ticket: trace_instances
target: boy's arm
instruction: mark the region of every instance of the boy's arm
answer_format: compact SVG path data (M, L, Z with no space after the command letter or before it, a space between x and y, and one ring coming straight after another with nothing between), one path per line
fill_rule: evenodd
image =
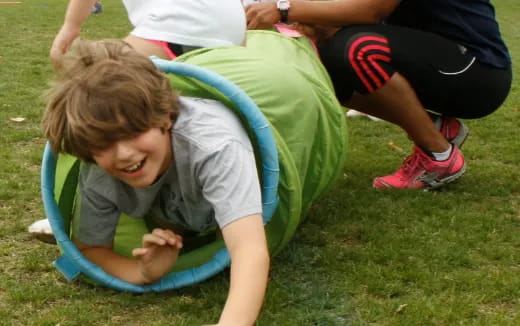
M125 257L120 255L113 251L113 246L110 244L98 246L92 246L84 244L76 240L74 242L80 251L92 262L96 264L109 274L125 281L135 284L146 284L155 282L163 276L172 268L176 261L180 250L182 247L182 238L169 230L156 229L151 233L144 235L142 241L142 248L135 248L132 253L135 259Z
M113 251L113 247L109 244L101 246L91 246L83 244L75 240L74 243L85 256L89 260L103 269L106 273L131 283L136 284L144 284L144 281L142 277L139 273L138 262L137 260L128 258L120 255Z
M254 324L260 311L263 301L266 289L268 277L268 273L270 261L262 217L259 213L241 218L229 224L222 229L222 233L227 247L231 256L231 278L230 287L227 300L219 321L219 325L241 325L250 326Z
M70 0L66 13L63 25L54 40L50 52L50 57L55 64L59 59L68 49L74 40L79 36L82 23L89 15L94 4L95 4L96 0Z

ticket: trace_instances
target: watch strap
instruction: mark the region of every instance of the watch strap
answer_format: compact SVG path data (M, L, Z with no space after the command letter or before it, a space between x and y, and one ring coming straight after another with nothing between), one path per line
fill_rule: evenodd
M281 17L280 21L284 23L288 22L288 10L286 9L284 10L279 10Z

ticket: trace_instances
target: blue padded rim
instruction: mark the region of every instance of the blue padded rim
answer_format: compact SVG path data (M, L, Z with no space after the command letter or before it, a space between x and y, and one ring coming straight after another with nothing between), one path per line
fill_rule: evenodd
M56 158L47 142L43 155L41 183L43 202L46 215L49 220L58 244L63 251L64 259L60 260L60 265L72 264L69 270L79 270L97 282L117 290L140 293L153 291L157 292L170 290L194 284L209 278L220 272L230 264L230 257L226 248L219 250L209 262L189 270L168 274L156 283L148 285L136 285L112 276L103 271L100 267L88 260L77 248L66 233L60 211L54 197L54 189L56 162ZM152 61L162 71L195 78L219 91L233 102L243 114L257 138L262 165L262 177L263 219L265 224L270 221L278 203L278 196L279 168L278 155L275 142L267 121L255 103L240 88L223 77L213 72L193 65L164 60L152 57Z

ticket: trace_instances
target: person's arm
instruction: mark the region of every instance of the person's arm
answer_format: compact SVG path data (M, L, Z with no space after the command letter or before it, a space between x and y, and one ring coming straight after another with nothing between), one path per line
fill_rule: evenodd
M262 218L260 214L256 214L241 218L229 224L222 229L223 237L231 256L231 272L230 287L227 299L219 321L218 325L250 326L254 324L259 314L263 301L267 285L270 260Z
M53 41L50 52L50 58L55 64L63 54L67 51L74 40L79 36L82 23L89 15L93 6L96 2L96 0L70 0L65 16L64 22L60 30Z
M87 259L101 267L105 272L122 280L135 284L145 284L152 283L158 280L168 272L176 262L179 252L182 247L182 238L169 230L156 229L151 233L144 235L142 241L142 248L135 248L132 253L135 259L125 257L114 252L111 244L99 246L90 246L82 243L76 240L74 242L80 251L85 255Z
M352 24L376 24L382 22L399 4L400 0L346 0L324 1L290 0L290 8L288 12L288 20L294 22L306 24L312 24L332 26L340 26ZM261 29L269 27L280 21L280 15L275 2L266 2L264 3L257 3L246 6L245 10L247 19L248 29Z

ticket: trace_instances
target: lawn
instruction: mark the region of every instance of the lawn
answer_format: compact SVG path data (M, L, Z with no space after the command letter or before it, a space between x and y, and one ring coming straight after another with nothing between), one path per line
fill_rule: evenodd
M342 176L332 190L314 205L296 235L285 249L272 260L270 284L258 325L520 325L520 161L517 124L520 120L520 83L516 79L511 94L501 109L485 119L466 121L471 133L463 148L469 171L458 181L437 192L398 191L375 191L371 186L371 178L393 172L412 146L398 128L387 123L358 119L349 120L348 159ZM53 74L48 57L49 46L63 19L66 1L51 0L25 1L21 4L0 5L0 325L197 325L216 322L226 297L229 279L227 271L201 284L166 293L138 295L118 292L80 282L69 283L50 264L59 254L58 247L34 240L26 231L28 224L43 217L39 186L41 153L45 142L41 135L40 124L44 102L41 96ZM130 28L120 0L103 0L104 12L89 18L82 31L84 38L124 37ZM514 61L520 57L520 2L516 0L494 1L504 37L509 45ZM515 74L520 76L520 68L515 66Z

